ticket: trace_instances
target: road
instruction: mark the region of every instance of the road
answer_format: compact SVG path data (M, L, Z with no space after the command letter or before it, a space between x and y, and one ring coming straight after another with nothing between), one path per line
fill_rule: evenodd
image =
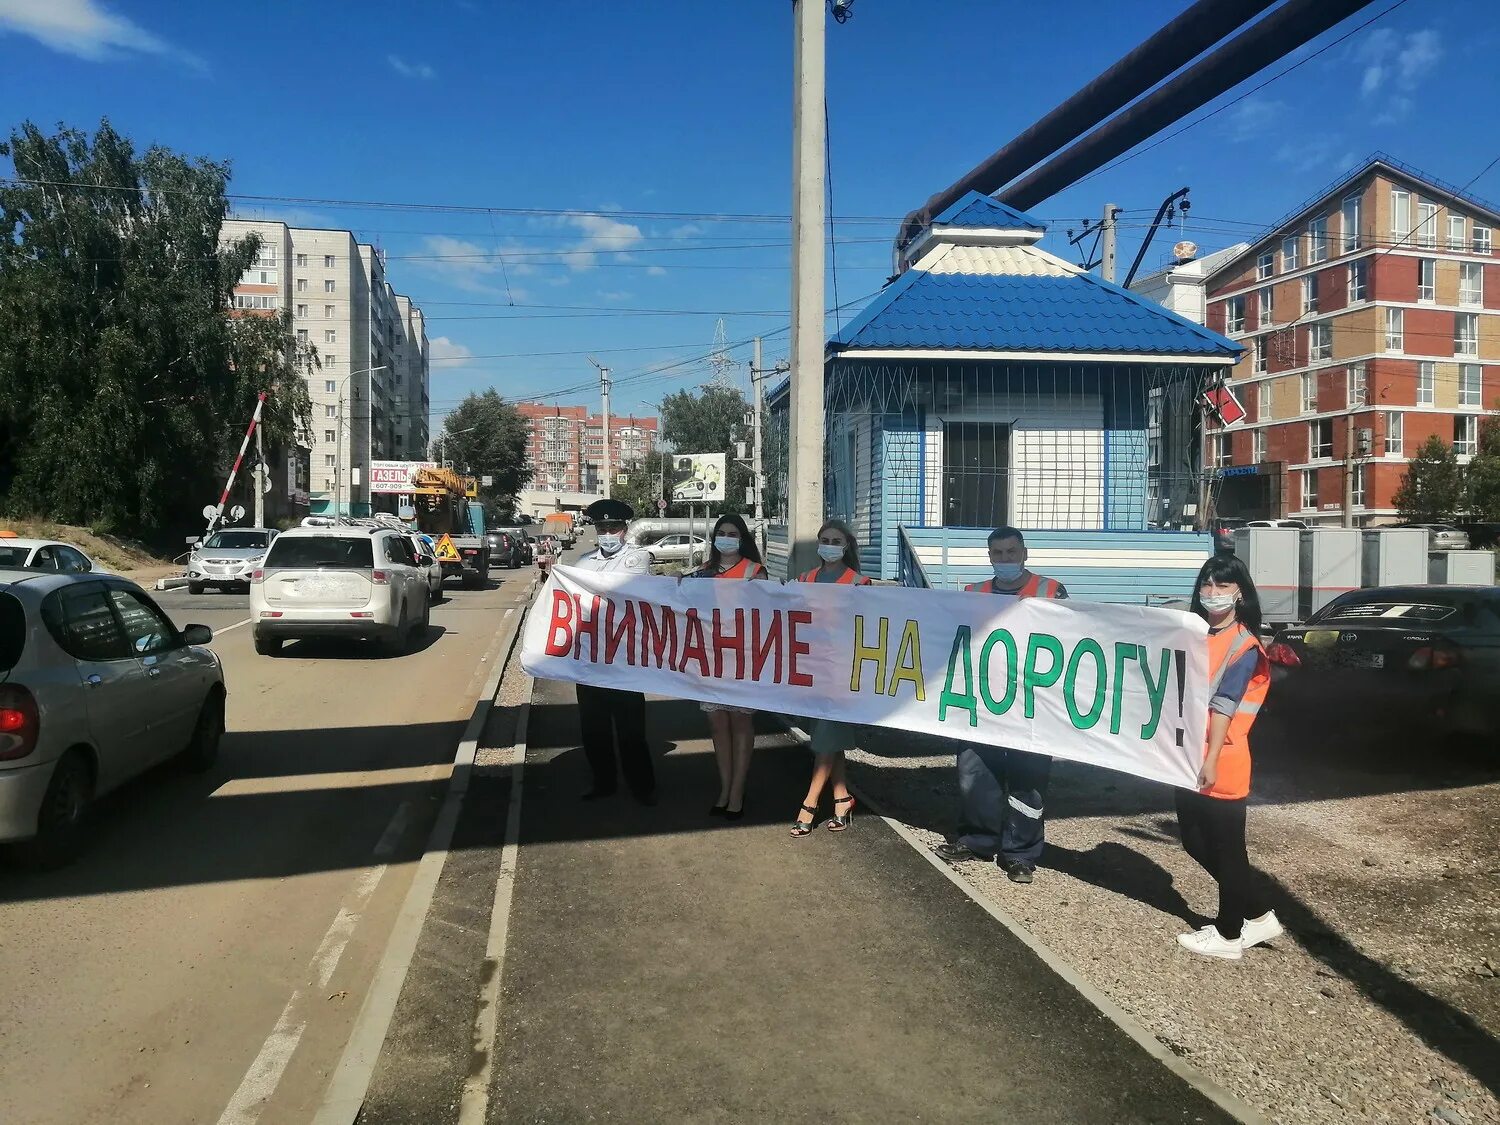
M309 1119L337 1062L439 807L455 748L493 663L504 617L524 603L532 570L501 571L488 591L449 589L420 648L400 658L378 658L360 646L296 644L274 659L254 655L245 594L168 592L156 598L178 624L201 623L213 628L229 691L226 734L219 765L205 776L161 768L113 795L98 808L94 845L75 866L45 875L0 868L0 1115L7 1125L289 1122Z

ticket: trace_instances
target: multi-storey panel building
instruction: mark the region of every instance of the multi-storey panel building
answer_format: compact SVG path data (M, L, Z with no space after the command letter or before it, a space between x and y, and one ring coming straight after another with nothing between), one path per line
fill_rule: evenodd
M590 415L585 407L523 402L516 407L530 427L526 459L534 472L531 489L601 494L604 442L602 415ZM655 448L659 426L656 417L610 416L610 456L612 472L616 475L641 462Z
M1210 418L1205 441L1206 467L1220 471L1218 515L1255 517L1297 516L1324 523L1379 524L1395 518L1394 498L1411 456L1433 434L1452 444L1462 461L1476 450L1480 417L1500 405L1500 265L1493 251L1500 210L1379 155L1281 223L1208 278L1208 325L1242 343L1248 349L1231 375L1231 387L1248 412L1244 422L1227 428Z

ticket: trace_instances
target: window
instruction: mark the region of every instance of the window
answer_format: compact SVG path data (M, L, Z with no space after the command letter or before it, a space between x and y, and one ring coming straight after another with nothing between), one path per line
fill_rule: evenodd
M1466 306L1483 306L1483 264L1474 262L1460 262L1459 304Z
M1270 421L1271 415L1271 384L1267 382L1258 385L1256 389L1255 402L1254 420L1258 422Z
M1361 243L1361 198L1358 194L1344 198L1341 211L1342 223L1343 249L1345 253L1358 249Z
M1267 371L1267 358L1265 342L1265 337L1259 336L1253 340L1253 368L1255 373L1262 374Z
M330 269L335 267L335 255L325 255L323 261L325 268Z
M1347 406L1365 405L1367 401L1367 379L1366 368L1363 363L1351 364L1346 373L1346 402Z
M1476 364L1462 364L1460 368L1459 393L1458 404L1462 406L1480 406L1482 402L1482 376L1483 368Z
M1282 240L1282 263L1284 272L1298 269L1300 264L1299 255L1300 235L1291 235Z
M1300 376L1301 404L1301 413L1306 414L1317 412L1317 385L1315 376L1311 373L1304 373Z
M1470 415L1457 415L1455 419L1453 448L1455 454L1462 456L1473 456L1477 451L1478 417Z
M1391 235L1393 243L1398 243L1406 239L1411 232L1411 200L1409 192L1399 189L1392 189L1390 222L1391 226Z
M1243 296L1230 298L1226 303L1226 324L1228 333L1233 334L1243 333L1245 326L1245 301Z
M1366 467L1362 464L1353 465L1351 488L1353 506L1357 508L1364 508L1366 501Z
M325 393L331 394L336 393L337 385L335 380L325 380L324 386L325 388Z
M1317 470L1302 470L1301 475L1302 510L1316 510L1318 506L1317 485Z
M329 352L324 354L324 360L325 364L332 365L338 363L338 355L335 353Z
M324 319L333 319L335 315L335 306L331 304L325 304L323 307Z
M1320 361L1332 359L1332 326L1328 324L1313 324L1308 327L1308 352L1310 361Z
M1466 248L1466 222L1463 216L1450 213L1447 224L1448 230L1447 242L1449 250L1462 251Z
M328 279L324 281L324 292L330 294L336 292L336 281L333 279Z
M235 294L233 300L233 307L244 310L270 310L279 307L279 300L275 295L255 294Z
M1367 300L1368 294L1368 261L1361 260L1350 263L1349 267L1347 300L1350 304Z
M333 329L327 329L324 333L324 344L333 344L337 342L337 331Z
M1418 300L1422 302L1430 302L1435 301L1435 259L1418 259Z
M1417 391L1417 405L1434 405L1435 399L1435 363L1430 361L1423 361L1418 364Z
M306 345L309 340L308 330L304 329L298 329L296 333L297 342L302 345Z
M273 269L277 266L277 258L275 248L270 246L263 246L258 252L254 266Z
M1333 419L1322 419L1309 424L1309 460L1331 459L1333 455Z
M179 646L175 629L157 608L132 591L113 588L106 593L123 627L126 640L131 650L136 656L145 657L168 651Z
M1270 278L1274 271L1274 252L1267 251L1260 254L1257 259L1256 276L1257 280L1264 280Z
M1318 297L1315 274L1302 278L1302 315L1318 312Z
M1489 255L1492 251L1492 243L1491 228L1475 223L1473 227L1472 248L1474 253Z
M335 454L325 454L325 467L334 467L336 462L335 461Z
M1417 207L1417 244L1423 248L1435 248L1437 244L1437 226L1438 204L1425 200L1419 200Z
M1385 351L1401 352L1404 348L1404 310L1397 308L1387 308L1386 313L1386 334Z
M126 659L132 655L119 622L111 609L105 587L97 582L65 587L46 597L42 607L42 619L59 646L76 659L90 662Z
M1384 448L1387 455L1402 455L1404 446L1404 415L1398 412L1387 412Z
M325 417L329 418L333 418L337 417L337 406L333 405L325 405Z
M1266 327L1274 321L1274 290L1270 287L1266 287L1258 291L1258 323L1260 327Z
M1260 429L1252 431L1252 458L1254 463L1261 463L1265 460L1266 452L1266 431Z
M324 431L323 440L327 443L333 443L336 439L336 430L329 429Z
M1328 256L1327 217L1320 217L1309 222L1309 250L1308 259L1310 265L1326 261Z
M1455 317L1454 340L1454 354L1460 356L1478 356L1478 313L1456 313Z
M1221 467L1232 465L1232 450L1231 435L1224 432L1213 433L1214 464Z
M302 293L307 291L307 278L298 278L296 284L296 291Z
M296 307L296 316L299 318L306 318L309 314L309 306L306 304L298 304Z

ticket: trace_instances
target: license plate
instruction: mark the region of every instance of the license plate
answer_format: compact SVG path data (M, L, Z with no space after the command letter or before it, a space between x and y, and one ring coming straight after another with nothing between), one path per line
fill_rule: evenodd
M1341 655L1341 662L1351 668L1380 669L1385 666L1385 656L1381 653L1355 652L1348 652Z

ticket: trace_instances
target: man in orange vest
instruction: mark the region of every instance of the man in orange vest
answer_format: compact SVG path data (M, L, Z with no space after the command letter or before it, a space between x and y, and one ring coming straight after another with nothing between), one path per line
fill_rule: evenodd
M1050 776L1051 757L995 746L968 743L958 754L961 829L956 839L936 846L935 852L950 862L992 858L1013 883L1030 884L1044 845L1044 797ZM1066 588L1055 580L1030 572L1026 567L1028 555L1021 530L1004 525L989 533L988 546L993 578L966 586L965 591L1019 597L1068 598Z

